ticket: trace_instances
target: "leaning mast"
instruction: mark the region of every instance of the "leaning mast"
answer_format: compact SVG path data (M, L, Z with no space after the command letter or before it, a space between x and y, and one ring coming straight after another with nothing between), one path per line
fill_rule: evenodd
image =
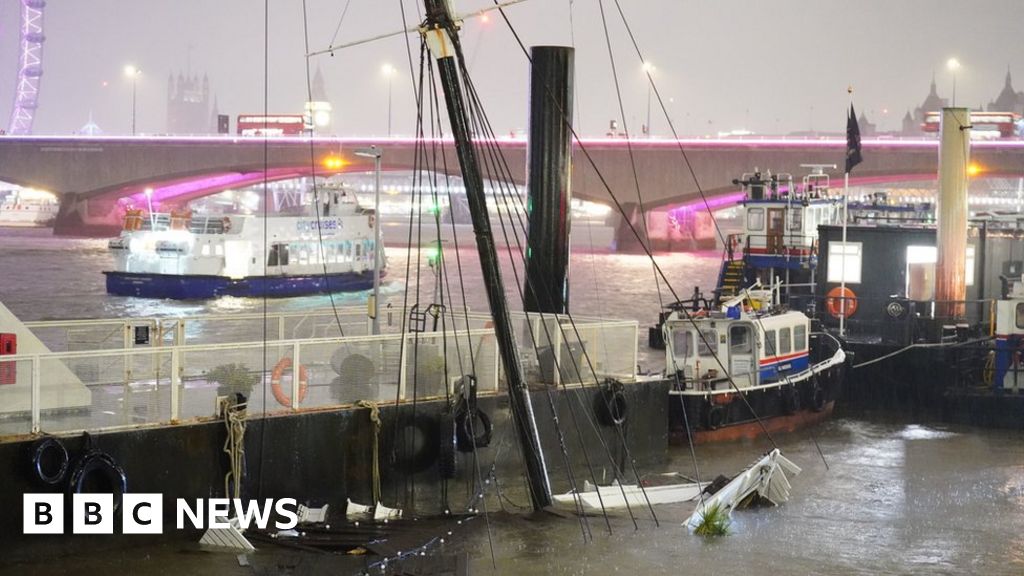
M453 18L448 0L424 0L426 17L420 31L428 48L436 59L452 132L463 178L487 295L494 322L496 338L508 384L510 403L517 433L525 462L533 507L537 511L552 504L551 488L529 392L524 377L507 301L505 295L485 197L483 182L476 150L473 144L459 74L459 62L463 57L458 37L459 23Z

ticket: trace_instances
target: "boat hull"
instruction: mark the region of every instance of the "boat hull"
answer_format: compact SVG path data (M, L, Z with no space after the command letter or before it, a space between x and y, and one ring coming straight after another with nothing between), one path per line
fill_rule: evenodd
M124 296L186 300L215 298L222 296L249 297L289 297L323 293L348 292L367 290L373 287L373 271L294 276L265 276L234 279L222 276L147 274L106 271L106 287L109 294Z

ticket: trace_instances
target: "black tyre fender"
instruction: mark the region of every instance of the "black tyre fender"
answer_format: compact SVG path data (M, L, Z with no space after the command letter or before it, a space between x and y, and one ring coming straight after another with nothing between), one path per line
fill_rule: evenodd
M457 444L458 444L459 427L457 425L455 416L450 412L446 411L440 415L439 424L440 428L439 441L438 466L440 474L443 479L452 479L456 477L458 464Z
M57 438L50 436L46 436L35 441L30 447L31 467L31 472L35 480L44 485L53 486L60 484L65 480L70 464L69 454L61 441Z
M705 425L710 430L715 430L725 425L726 421L725 407L709 403L707 409L705 417Z
M800 395L798 390L795 386L782 389L782 399L784 412L789 415L795 414L800 408Z
M627 422L629 411L629 404L624 392L620 387L606 387L596 393L594 399L594 410L598 420L601 425L610 427L617 426L621 426Z
M467 409L459 410L455 416L456 434L456 445L458 450L462 452L471 452L475 449L489 446L492 440L493 430L492 422L488 414L482 410L478 408L472 410Z
M427 470L436 463L439 456L438 426L437 420L424 414L419 414L414 418L401 418L392 438L389 459L394 468L406 474L415 474Z
M824 389L816 385L812 392L811 407L815 412L819 412L823 411L827 402Z
M85 453L78 461L69 476L67 490L69 494L96 493L113 494L114 506L115 511L119 509L121 504L123 495L127 490L127 479L124 471L112 456L104 452L96 450L92 450Z

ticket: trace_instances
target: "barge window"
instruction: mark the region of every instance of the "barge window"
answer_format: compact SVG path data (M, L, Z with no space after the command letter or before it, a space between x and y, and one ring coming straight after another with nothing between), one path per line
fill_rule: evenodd
M693 334L688 330L677 330L672 334L673 350L674 356L680 358L688 357L693 346Z
M766 330L764 333L764 356L777 356L776 335L776 330Z
M750 231L759 231L763 230L764 224L764 212L763 208L750 208L747 212L748 221L747 222L747 229Z
M798 231L802 229L803 219L803 208L791 208L787 210L789 218L789 231Z
M780 329L778 334L779 340L779 355L784 355L788 354L792 351L791 328L788 327Z
M1016 303L1016 327L1020 329L1024 329L1024 303Z
M827 281L833 283L842 282L845 274L845 282L851 284L860 284L861 278L862 242L829 242L828 250Z
M732 326L729 333L730 339L730 355L743 354L748 354L752 352L752 344L750 336L750 328L747 326Z
M716 355L718 351L718 332L714 329L706 329L701 331L702 336L698 342L698 352L700 356L709 356Z
M807 329L805 325L800 325L793 328L794 350L797 351L803 351L807 349Z

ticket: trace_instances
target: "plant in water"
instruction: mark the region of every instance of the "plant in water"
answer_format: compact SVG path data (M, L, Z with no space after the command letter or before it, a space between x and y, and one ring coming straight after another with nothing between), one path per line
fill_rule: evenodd
M259 381L259 376L247 369L244 365L231 363L218 366L210 370L207 374L207 380L218 383L218 396L228 396L239 392L248 398L251 394L253 386Z
M695 534L703 536L722 536L728 534L731 523L728 510L717 503L705 508L702 514L698 525L694 531Z

